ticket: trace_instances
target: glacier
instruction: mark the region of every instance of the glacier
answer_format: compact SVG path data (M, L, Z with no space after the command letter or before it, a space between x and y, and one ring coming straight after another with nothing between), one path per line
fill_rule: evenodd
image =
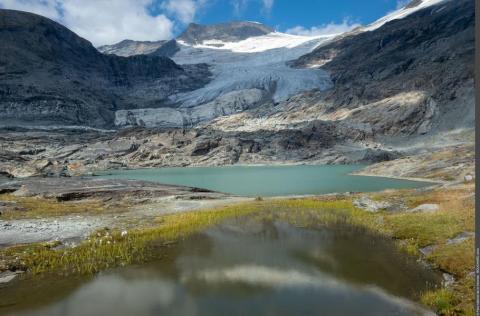
M169 127L176 126L181 127L190 126L209 121L219 116L228 115L236 111L247 109L260 104L262 100L270 99L277 103L301 92L316 89L325 90L333 86L328 73L320 69L298 69L290 67L287 62L297 58L309 52L334 36L319 36L313 37L292 35L278 32L273 32L266 35L253 37L237 42L224 42L216 40L209 40L197 45L191 45L179 40L180 50L171 58L178 64L189 64L206 63L210 65L213 79L205 87L195 90L170 96L170 101L178 107L128 110L121 110L116 112L115 125L120 126L136 125ZM230 100L233 95L234 99Z

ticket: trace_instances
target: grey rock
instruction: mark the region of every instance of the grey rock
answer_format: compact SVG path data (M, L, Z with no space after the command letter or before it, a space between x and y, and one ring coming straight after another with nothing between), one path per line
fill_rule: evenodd
M434 245L428 245L430 246L423 247L419 249L420 253L421 253L425 256L427 256L431 254L436 248L436 246Z
M376 201L372 200L365 196L362 196L362 197L353 201L353 205L359 208L361 208L369 212L377 212L381 210L384 210L392 206L391 205L391 204L387 202L383 201Z
M1 273L0 274L0 284L5 284L10 282L14 280L19 274L24 273L21 271L6 271Z
M443 285L446 287L451 287L455 282L455 277L452 275L448 273L444 273L442 274L443 280Z
M447 240L446 243L447 245L458 244L463 242L474 237L475 235L475 233L471 232L463 232L452 238Z
M31 13L9 10L0 10L0 40L2 44L2 53L0 57L0 109L0 125L51 125L52 123L61 125L112 126L114 110L141 107L146 108L169 104L168 97L173 94L191 90L201 87L210 80L210 73L207 65L189 65L181 67L167 57L140 55L128 57L101 54L88 42L54 21Z
M344 108L353 109L391 97L401 91L428 91L424 99L417 102L418 106L404 110L404 115L396 115L404 124L395 123L396 130L389 131L389 126L378 126L376 133L426 134L436 129L445 129L466 125L473 126L474 96L462 100L458 97L465 94L462 87L468 86L472 90L474 39L474 0L461 0L447 2L418 11L404 18L392 21L375 30L367 32L352 32L319 47L292 63L295 67L306 67L313 64L324 64L321 68L330 71L335 86L326 96L333 104L333 108Z
M128 40L124 40L118 43L110 45L104 45L97 48L101 53L107 54L113 54L118 56L127 57L136 55L149 54L155 51L168 41L140 41Z
M410 210L407 211L410 212L415 212L430 213L434 213L438 211L439 209L439 208L438 204L422 204Z
M267 34L275 31L271 28L262 24L253 22L231 22L229 23L224 23L212 25L201 25L193 23L190 23L187 28L178 38L178 39L190 44L200 44L207 40L220 40L226 42L231 42L243 40L248 38Z
M142 197L156 197L189 195L193 193L200 192L204 195L223 196L222 194L200 189L170 185L164 185L152 182L132 180L122 180L91 178L71 177L73 178L39 178L25 179L0 185L15 190L13 194L17 196L26 197L36 196L46 198L54 198L60 201L75 200L90 198L96 198L105 199L110 197L114 197L118 200L131 198L137 200Z

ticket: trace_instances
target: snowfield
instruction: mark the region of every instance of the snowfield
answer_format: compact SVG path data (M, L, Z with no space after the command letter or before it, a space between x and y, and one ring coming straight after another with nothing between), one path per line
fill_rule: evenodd
M183 107L191 107L211 101L221 95L232 91L250 89L261 89L267 91L277 103L297 93L317 88L326 89L332 86L329 76L324 70L304 69L295 69L288 66L286 62L297 58L311 51L321 43L333 37L330 36L314 37L297 36L276 32L267 35L249 38L243 41L228 43L213 40L205 42L201 45L192 46L180 41L181 50L172 58L177 64L206 63L211 65L214 78L208 85L200 89L172 97L172 101L180 102Z
M115 122L117 126L135 125L171 127L176 126L192 126L203 122L207 122L217 117L227 115L260 105L263 100L272 99L276 103L300 92L315 89L325 90L333 86L327 71L317 69L298 69L288 66L287 62L297 58L311 51L320 44L334 37L329 36L306 37L274 32L263 36L253 37L237 42L223 42L216 40L205 41L200 45L190 45L181 41L177 41L181 49L172 58L177 64L189 64L206 63L210 65L213 76L212 81L203 88L192 91L171 96L171 101L179 104L178 108L158 108L131 110L121 110L116 112Z
M418 5L409 7L408 5L404 7L390 13L371 24L367 26L362 28L363 31L371 31L375 30L379 28L388 22L398 19L401 19L411 14L420 10L449 0L421 0Z
M135 125L173 127L191 126L210 121L216 117L228 115L261 105L265 100L282 101L301 92L315 89L326 90L333 86L328 73L320 68L321 64L302 69L292 68L286 63L310 52L319 45L335 38L338 34L315 36L302 36L273 32L262 36L251 37L241 41L229 42L212 39L204 41L200 44L190 44L177 39L180 50L171 58L178 64L190 64L205 63L210 65L213 76L211 82L199 89L170 96L170 101L179 106L175 107L116 111L115 122L117 126ZM357 33L375 30L390 21L403 18L419 10L449 0L419 0L417 4L413 3L388 14L371 24L357 29Z

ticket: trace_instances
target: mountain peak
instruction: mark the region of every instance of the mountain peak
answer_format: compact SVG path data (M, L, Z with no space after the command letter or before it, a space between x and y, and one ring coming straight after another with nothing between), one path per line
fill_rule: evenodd
M178 38L178 39L190 44L199 44L207 40L220 40L226 42L231 42L240 41L249 38L268 34L275 31L272 28L257 22L243 21L232 22L209 25L202 25L194 23L190 23L187 28Z

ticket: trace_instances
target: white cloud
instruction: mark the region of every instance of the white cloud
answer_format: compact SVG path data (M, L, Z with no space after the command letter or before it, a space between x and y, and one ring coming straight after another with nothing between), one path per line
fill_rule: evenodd
M270 14L272 9L274 5L274 0L232 0L230 1L234 9L234 13L237 15L241 15L246 8L252 3L257 4L255 5L260 5L264 13L269 14Z
M170 38L172 35L173 22L163 15L151 16L147 11L147 7L152 4L150 0L117 0L113 2L109 0L63 0L63 13L62 22L79 35L85 37L91 41L96 45L103 44L114 43L124 39L147 40L157 40Z
M353 22L349 19L345 19L340 23L336 23L332 22L327 24L325 24L318 26L314 26L310 28L306 28L302 26L297 26L286 30L286 33L297 35L310 36L329 35L334 34L338 34L346 32L351 30L361 25Z
M0 8L10 9L24 11L33 12L52 19L60 19L60 13L58 9L59 5L58 0L0 0Z
M272 9L274 4L274 0L263 0L263 5L264 9L268 14L270 13Z
M187 24L193 21L198 11L202 8L207 4L208 0L167 0L160 5L160 8L164 10L169 14L172 15L182 23Z
M127 38L138 40L154 40L167 39L172 37L173 22L163 14L152 17L147 8L152 5L152 0L29 0L0 0L0 7L5 8L22 10L36 13L54 19L63 24L79 35L91 41L94 45L111 44Z
M234 9L234 13L237 15L239 15L244 11L247 6L248 2L248 0L231 0L231 3Z

